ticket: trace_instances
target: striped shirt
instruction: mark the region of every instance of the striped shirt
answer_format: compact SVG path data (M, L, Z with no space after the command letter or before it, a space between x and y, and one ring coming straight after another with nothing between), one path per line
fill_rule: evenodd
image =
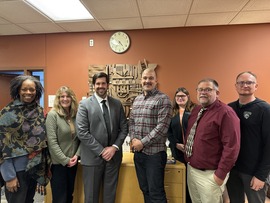
M132 109L130 114L129 123L129 135L131 139L137 138L141 141L144 146L142 152L148 155L152 155L161 151L166 151L166 145L167 133L169 125L171 120L172 114L172 108L170 100L168 96L156 89L154 89L146 95L142 94L136 97L133 103Z

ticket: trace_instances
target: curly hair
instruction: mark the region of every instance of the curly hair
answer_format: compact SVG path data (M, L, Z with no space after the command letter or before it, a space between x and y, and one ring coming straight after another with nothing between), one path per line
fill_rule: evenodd
M72 89L66 86L62 86L57 90L56 94L56 98L55 96L53 111L54 110L60 115L65 117L70 116L71 118L76 116L78 108L78 102L76 98L76 96ZM63 93L65 93L69 96L71 97L71 103L69 115L67 115L67 113L63 108L60 103L60 98Z
M18 99L20 99L20 95L19 93L23 82L27 80L33 81L35 84L36 92L35 101L39 100L41 97L44 91L44 89L42 85L38 79L33 76L25 75L21 75L12 79L10 83L10 95L13 100Z
M177 94L177 93L182 92L187 95L188 99L187 104L186 102L185 110L190 112L196 105L196 103L192 102L190 98L190 95L187 89L183 87L181 87L177 89L174 96L173 105L173 115L176 115L179 111L179 106L176 102L175 97Z

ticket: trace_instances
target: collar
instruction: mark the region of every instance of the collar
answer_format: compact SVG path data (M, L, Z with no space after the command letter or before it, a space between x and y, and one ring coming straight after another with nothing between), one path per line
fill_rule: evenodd
M108 100L108 96L107 95L104 99L100 97L95 93L94 94L98 102L99 103L100 103L104 100L108 101L106 100Z
M24 103L19 100L20 99L16 99L11 103L15 106L21 106L30 107L31 109L31 107L35 108L37 106L37 102L35 101L34 101L31 103Z
M143 92L143 94L146 98L147 97L154 95L159 91L157 90L159 89L156 88L152 89L152 90L147 92L147 94L144 93L146 92Z
M201 108L204 108L206 110L210 110L211 109L215 107L213 106L219 105L220 101L219 99L216 99L213 103L207 106Z

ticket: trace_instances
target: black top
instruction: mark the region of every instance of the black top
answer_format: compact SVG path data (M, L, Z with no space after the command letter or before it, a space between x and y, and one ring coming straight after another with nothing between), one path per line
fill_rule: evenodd
M249 175L254 176L264 182L270 170L270 109L270 105L264 101L257 98L255 100L249 103L244 105L240 105L238 100L229 104L234 110L237 114L240 120L241 126L241 137L240 152L236 163L235 168L244 173Z
M169 146L172 152L172 156L177 160L185 164L184 153L176 148L176 143L180 143L182 144L184 143L180 121L179 113L178 112L171 120L171 122L168 131L168 139L170 142ZM185 134L187 126L188 122L188 118L190 114L190 112L185 111L182 118L182 123L183 131Z

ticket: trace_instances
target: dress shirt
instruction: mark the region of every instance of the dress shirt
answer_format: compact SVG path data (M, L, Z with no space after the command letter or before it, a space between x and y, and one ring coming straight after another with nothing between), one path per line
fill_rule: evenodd
M106 105L108 108L110 114L110 110L108 101L107 96L104 98L99 97L96 93L94 93L97 100L99 104L102 111L103 113L103 109L102 104L103 106L102 101L105 100L106 100Z
M239 119L233 109L217 99L214 103L206 107L207 109L202 117L198 122L195 137L194 136L193 152L192 156L186 159L194 168L206 170L216 170L215 173L220 179L224 179L235 163L240 149L240 123ZM193 109L189 118L187 131L186 134L189 134L194 122L196 121L197 115L202 106L198 106Z
M103 109L102 104L103 106L102 101L105 100L106 100L106 103L105 103L108 109L110 115L110 109L107 96L104 98L99 97L96 93L94 93L97 100L100 106L102 113L103 111ZM111 130L113 130L113 126L111 120L112 119L110 116ZM114 146L118 151L119 149L119 147L117 145L113 144L112 146ZM100 156L103 152L103 151L100 153Z

